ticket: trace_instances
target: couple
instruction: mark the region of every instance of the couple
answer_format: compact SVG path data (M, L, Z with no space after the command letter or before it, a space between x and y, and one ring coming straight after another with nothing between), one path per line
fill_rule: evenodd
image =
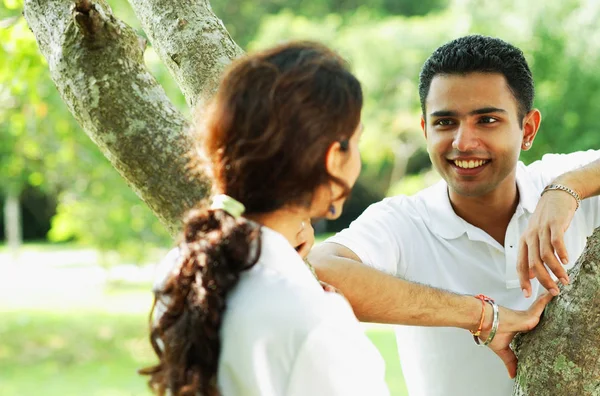
M360 152L362 93L360 84L339 56L317 43L291 43L239 59L227 70L214 100L203 116L199 140L213 183L213 202L187 213L181 242L160 265L163 273L157 285L151 340L160 363L144 371L158 394L199 395L387 395L382 358L361 330L358 320L407 325L396 329L405 377L410 395L510 395L517 360L508 346L516 332L533 329L550 298L558 292L555 279L568 284L564 263L574 263L592 230L600 224L599 198L585 199L600 194L600 151L547 157L527 167L518 161L519 153L531 147L541 121L540 112L533 108L533 78L521 51L500 39L469 35L438 48L425 63L420 78L423 129L432 163L445 180L413 197L392 197L371 206L350 227L311 251L306 261L301 258L312 245L308 218L336 218L361 169ZM319 278L341 290L342 295L319 283Z

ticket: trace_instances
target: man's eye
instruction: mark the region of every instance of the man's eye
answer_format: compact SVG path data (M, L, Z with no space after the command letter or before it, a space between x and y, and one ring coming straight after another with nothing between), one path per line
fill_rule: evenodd
M480 120L481 123L487 123L485 124L495 123L499 121L495 118L487 116L483 117Z
M449 126L454 124L454 122L450 119L440 119L436 121L435 121L434 125L445 126Z

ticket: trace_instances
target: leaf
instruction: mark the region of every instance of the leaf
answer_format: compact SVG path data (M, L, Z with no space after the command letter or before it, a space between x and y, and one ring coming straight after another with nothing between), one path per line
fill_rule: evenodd
M7 9L11 10L15 10L21 8L22 8L23 5L21 0L4 0L4 4Z

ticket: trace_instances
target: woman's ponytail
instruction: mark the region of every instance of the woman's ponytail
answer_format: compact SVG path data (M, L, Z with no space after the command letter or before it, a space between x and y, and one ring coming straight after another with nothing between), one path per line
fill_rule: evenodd
M219 395L216 378L221 344L219 334L228 292L237 284L241 272L250 268L256 263L260 255L260 226L242 217L237 219L221 209L214 210L194 209L189 212L184 221L183 240L179 246L180 253L177 265L166 281L163 288L155 293L155 306L163 308L163 312L156 312L159 317L151 319L151 343L160 360L158 365L140 371L151 376L149 383L152 389L159 394L188 395Z

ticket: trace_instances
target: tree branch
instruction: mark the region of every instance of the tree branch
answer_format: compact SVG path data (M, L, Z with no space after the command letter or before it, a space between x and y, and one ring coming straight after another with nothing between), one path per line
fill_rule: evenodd
M170 102L162 88L144 66L143 53L138 38L132 29L114 16L104 0L43 0L25 0L24 15L35 36L42 53L47 59L52 77L63 99L81 126L135 191L149 206L172 233L179 229L183 212L206 195L208 185L202 181L191 182L186 174L187 159L185 155L193 145L186 120Z
M134 10L153 46L181 89L189 105L193 108L211 97L215 91L222 71L232 60L243 54L242 50L232 39L221 21L213 13L208 0L190 0L184 1L162 0L129 0Z

